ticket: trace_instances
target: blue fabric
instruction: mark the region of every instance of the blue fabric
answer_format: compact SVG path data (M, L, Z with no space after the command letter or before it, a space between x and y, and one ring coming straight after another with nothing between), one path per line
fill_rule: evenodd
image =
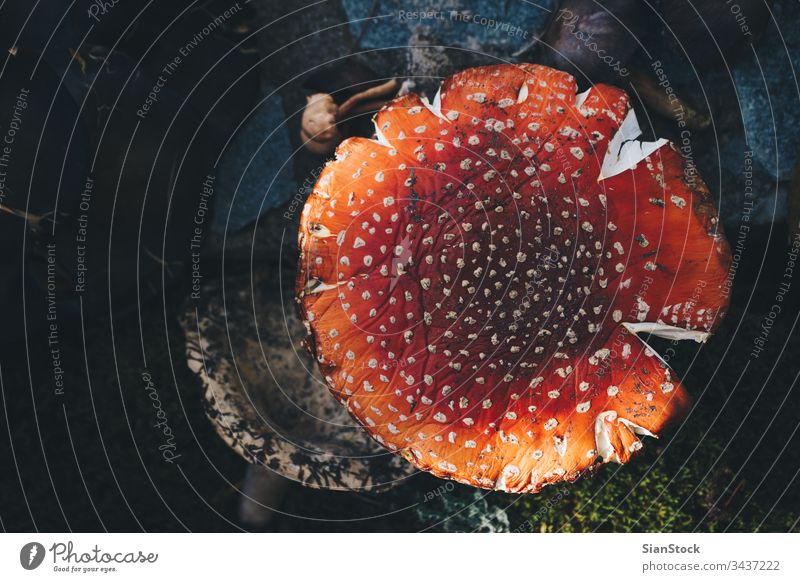
M498 49L504 52L514 52L532 40L537 32L541 30L556 0L513 0L509 1L487 0L443 0L434 4L427 0L378 0L361 42L361 48L384 48L408 45L410 37L419 26L426 27L441 45L469 48L487 52ZM341 0L349 19L353 37L359 38L374 2L362 0Z
M217 234L237 231L256 219L268 210L282 205L293 195L297 188L293 173L292 148L285 120L282 98L275 93L260 104L237 134L225 153L220 164L212 231Z
M778 27L773 23L765 30L756 50L757 59L752 54L733 70L749 147L753 150L754 158L776 179L783 180L790 179L800 145L800 109L797 72L800 67L800 28L797 24L800 19L800 3L785 1L775 3L774 10Z

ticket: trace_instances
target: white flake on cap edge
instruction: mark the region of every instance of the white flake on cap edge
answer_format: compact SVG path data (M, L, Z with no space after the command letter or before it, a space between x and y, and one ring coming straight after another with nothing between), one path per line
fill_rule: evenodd
M668 143L667 139L661 138L654 142L644 142L636 140L642 133L634 110L630 109L618 130L609 143L597 181L601 181L631 169L664 145Z
M670 340L693 340L699 343L705 343L711 334L706 331L685 329L660 323L646 322L628 323L626 322L621 325L634 335L644 333Z

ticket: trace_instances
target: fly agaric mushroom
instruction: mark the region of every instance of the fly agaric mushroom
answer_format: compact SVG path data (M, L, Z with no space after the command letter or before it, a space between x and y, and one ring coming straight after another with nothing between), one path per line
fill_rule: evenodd
M731 255L703 180L687 169L675 146L663 139L649 144L635 140L641 132L625 91L599 84L578 95L573 76L544 66L525 64L470 68L446 79L432 105L413 93L396 99L375 116L377 140L353 138L342 143L306 202L300 228L301 267L296 285L302 314L310 333L308 343L332 392L377 441L422 469L478 487L515 492L538 492L544 485L569 480L608 461L626 463L641 446L640 435L655 436L687 410L690 396L664 362L644 341L648 335L704 341L716 327L728 304L723 287Z

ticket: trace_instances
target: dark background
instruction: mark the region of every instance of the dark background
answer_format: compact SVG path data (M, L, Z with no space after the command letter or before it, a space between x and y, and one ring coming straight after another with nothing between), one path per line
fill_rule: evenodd
M249 2L191 52L140 125L135 114L165 63L232 2L120 2L96 21L90 18L91 2L78 2L64 17L68 2L54 2L31 13L29 3L18 0L0 4L2 58L0 128L4 134L19 87L30 86L32 98L14 152L13 186L2 204L27 211L29 217L0 212L0 300L4 309L0 329L0 527L8 531L225 531L242 529L236 517L245 462L218 438L205 415L199 383L186 367L183 334L176 320L191 289L187 240L201 182L208 173L238 178L235 158L226 173L218 167L248 149L247 139L234 140L250 122L283 127L246 181L263 198L263 176L281 176L266 198L230 209L231 223L244 225L223 235L229 207L215 207L214 226L204 233L204 277L234 274L295 263L294 224L283 218L283 209L324 160L298 148L299 114L304 104L303 78L332 59L361 58L382 77L412 77L423 92L462 67L507 60L525 44L477 25L399 21L392 2ZM745 198L745 151L752 148L755 208L736 274L732 306L720 332L705 345L680 344L669 360L696 400L689 419L627 466L606 465L596 476L526 497L478 491L419 474L386 493L326 492L293 485L268 531L797 531L800 518L800 398L797 393L800 281L793 280L758 358L751 351L778 292L796 219L789 211L798 131L797 52L797 2L775 2L776 21L768 26L756 50L727 67L693 72L664 35L648 35L651 53L665 62L682 96L714 115L711 128L691 133L695 160L719 205L732 247L738 239ZM93 176L89 290L74 294L76 212L87 174ZM526 3L444 2L445 8L469 9L539 31L549 12ZM58 243L56 302L63 394L56 394L48 333L47 244ZM149 372L176 438L177 462L165 463L158 447L163 441L141 376ZM680 141L674 122L643 111L645 131ZM402 8L425 7L424 1L412 0Z

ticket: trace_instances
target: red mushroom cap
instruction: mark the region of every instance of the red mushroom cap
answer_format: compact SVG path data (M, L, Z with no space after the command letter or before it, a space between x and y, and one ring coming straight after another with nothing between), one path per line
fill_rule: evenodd
M446 79L433 106L413 93L394 100L375 116L377 140L350 138L341 144L321 175L305 206L300 229L301 267L298 279L298 299L310 332L309 344L333 393L376 440L426 471L476 486L515 492L535 492L548 483L574 479L600 462L626 462L641 446L638 435L654 436L688 408L688 394L663 361L636 335L644 332L671 338L704 341L723 315L728 301L724 286L731 256L702 179L685 169L682 157L669 142L640 143L637 121L623 90L601 84L578 96L573 76L550 68L524 64L472 68Z

